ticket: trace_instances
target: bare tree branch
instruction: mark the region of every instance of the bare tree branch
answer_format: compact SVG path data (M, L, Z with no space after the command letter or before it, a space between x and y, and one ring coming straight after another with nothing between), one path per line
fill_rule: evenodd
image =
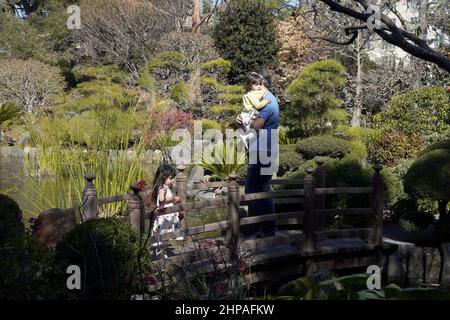
M424 40L403 29L397 27L391 19L385 15L381 13L381 20L384 24L381 29L375 29L374 32L380 36L384 40L412 55L423 60L431 62L437 65L448 72L450 72L450 59L430 48ZM371 14L363 13L340 4L335 0L320 0L332 10L349 16L366 23ZM371 3L366 0L352 0L355 2L360 4L367 10Z

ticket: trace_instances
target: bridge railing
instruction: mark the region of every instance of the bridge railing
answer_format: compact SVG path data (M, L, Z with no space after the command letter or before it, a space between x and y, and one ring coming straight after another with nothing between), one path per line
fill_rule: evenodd
M240 235L241 226L268 221L274 221L285 224L303 224L303 232L300 236L304 252L314 252L318 242L324 240L332 238L341 238L358 237L366 240L369 245L378 246L382 245L382 233L383 185L380 173L381 169L379 165L374 166L374 173L371 185L366 187L344 187L326 188L326 174L323 161L317 161L317 169L307 169L305 179L276 179L271 181L271 185L296 186L303 186L303 189L290 189L248 194L242 194L240 187L246 182L237 180L236 176L232 176L226 181L203 183L189 185L184 166L178 166L176 180L177 194L181 199L181 203L157 212L157 215L180 212L218 208L227 208L226 220L188 228L184 226L182 230L161 234L156 234L149 239L149 243L169 240L181 236L187 236L196 235L211 231L226 230L226 241L236 259L241 242ZM87 182L83 195L82 215L84 221L97 217L98 211L98 206L120 201L128 201L128 220L134 230L139 233L144 233L146 215L143 201L135 184L130 187L133 193L97 199L94 182L95 174L86 174L85 178ZM269 198L280 204L298 204L304 210L255 216L239 216L240 208L252 201ZM325 196L333 194L368 194L370 198L370 206L362 208L325 209ZM325 230L325 223L327 216L336 215L362 215L370 217L370 225L365 228L330 230ZM228 189L224 196L213 199L194 201L188 201L187 193L188 187L192 190L198 190L221 187Z

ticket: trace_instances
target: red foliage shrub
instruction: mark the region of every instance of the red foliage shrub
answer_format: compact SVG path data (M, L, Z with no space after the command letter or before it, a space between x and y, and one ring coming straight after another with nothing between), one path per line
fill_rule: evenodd
M383 135L380 140L369 146L369 157L372 162L380 163L389 167L395 166L400 159L407 159L415 157L421 151L425 148L425 140L423 136L415 133L409 135L399 131L394 131L394 132Z

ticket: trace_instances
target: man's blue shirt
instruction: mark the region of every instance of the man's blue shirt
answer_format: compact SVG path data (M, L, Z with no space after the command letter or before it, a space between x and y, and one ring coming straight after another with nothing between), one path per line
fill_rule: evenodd
M250 141L250 151L265 151L263 152L271 151L275 152L277 150L272 150L272 144L274 149L276 146L276 142L274 145L271 140L276 139L276 131L279 125L279 105L277 99L271 92L267 92L264 96L264 99L269 99L271 102L267 106L260 110L258 116L265 120L263 128L261 128L266 130L260 130L257 141L258 141L256 145L255 144L256 141ZM273 134L271 130L275 130Z

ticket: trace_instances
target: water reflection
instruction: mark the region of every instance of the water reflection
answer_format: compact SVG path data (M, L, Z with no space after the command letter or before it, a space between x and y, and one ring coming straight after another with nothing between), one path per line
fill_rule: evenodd
M61 204L66 203L62 198L65 194L64 189L57 193L57 181L48 178L40 179L27 176L24 171L24 154L22 150L15 148L1 148L0 163L0 192L6 194L17 201L23 212L24 216L24 221L28 221L31 217L36 216L41 212L51 207L55 204ZM68 185L71 181L66 181ZM75 200L74 196L71 201Z

